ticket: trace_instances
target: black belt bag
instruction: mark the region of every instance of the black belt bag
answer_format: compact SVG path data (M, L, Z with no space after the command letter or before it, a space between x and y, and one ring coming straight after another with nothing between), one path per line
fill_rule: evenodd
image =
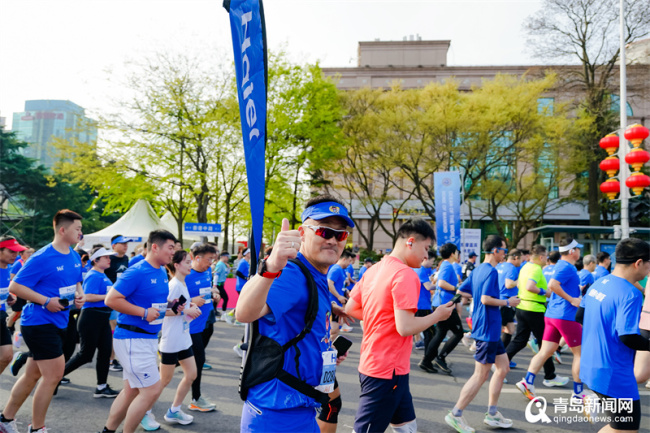
M119 328L138 333L150 335L156 335L159 333L155 332L150 332L146 331L143 329L133 325L131 325L119 324L118 322L117 327Z

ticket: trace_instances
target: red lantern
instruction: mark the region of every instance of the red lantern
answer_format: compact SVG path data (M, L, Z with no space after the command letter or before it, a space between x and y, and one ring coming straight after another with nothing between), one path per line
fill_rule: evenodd
M631 188L635 195L639 195L644 191L642 190L650 185L650 177L641 173L633 173L627 178L626 183L627 187ZM602 191L602 184L601 189Z
M600 185L600 189L602 193L606 194L609 199L613 200L620 191L620 184L618 180L613 179L609 179Z
M619 159L613 156L610 156L601 162L599 166L602 171L605 171L610 178L615 176L617 171L620 169Z
M626 163L632 166L636 172L640 171L641 167L650 160L650 153L646 151L639 148L635 148L628 153L625 158Z
M616 152L619 147L619 137L614 134L609 134L600 140L599 145L602 148L607 151L608 155L612 155Z
M634 147L639 147L642 141L650 135L650 131L642 125L638 124L634 124L629 126L626 130L624 135L626 139L632 143Z

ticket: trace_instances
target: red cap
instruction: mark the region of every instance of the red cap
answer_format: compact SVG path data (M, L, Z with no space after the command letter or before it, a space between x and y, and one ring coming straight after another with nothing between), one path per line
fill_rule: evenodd
M26 250L27 248L21 245L14 239L10 239L0 242L0 248L6 248L12 251L18 252Z

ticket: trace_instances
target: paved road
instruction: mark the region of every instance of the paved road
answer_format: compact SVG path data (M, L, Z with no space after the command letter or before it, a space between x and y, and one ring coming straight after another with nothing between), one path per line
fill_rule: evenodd
M207 349L208 361L215 369L203 373L203 394L217 403L218 411L211 413L190 412L195 418L195 422L188 426L167 425L162 418L172 399L175 388L181 376L180 368L171 384L163 393L153 412L163 425L161 432L238 432L242 403L237 393L240 360L232 350L233 345L241 338L244 328L232 326L222 322L216 324L214 335ZM455 376L428 374L416 368L422 352L414 351L411 358L413 368L410 380L418 421L418 432L431 432L454 433L442 420L447 411L453 407L461 388L473 371L473 355L460 344L448 359ZM95 383L94 367L90 364L69 375L72 384L60 387L59 394L53 399L47 418L47 427L54 433L87 433L101 430L106 419L112 400L108 399L93 399L92 394ZM604 424L572 423L530 424L525 420L524 413L527 401L512 384L521 379L530 360L532 352L526 348L514 360L520 364L507 375L510 383L505 385L499 404L502 413L516 422L510 432L597 432ZM354 331L347 335L354 343L348 358L338 369L337 374L343 397L343 407L339 422L339 432L351 432L356 408L358 404L359 387L357 370L361 333L359 327L355 326ZM479 431L492 430L481 423L487 406L487 385L484 385L478 396L465 412L465 419ZM548 416L554 417L553 398L570 397L571 388L546 388L538 383L538 392L549 400ZM650 432L650 391L641 386L641 400L644 413L641 432ZM0 377L0 402L3 406L15 379L7 370ZM17 417L21 431L26 431L30 419L31 397L19 412ZM564 357L565 364L558 366L558 374L570 376L571 355L567 353ZM110 372L109 383L115 389L121 388L121 373Z

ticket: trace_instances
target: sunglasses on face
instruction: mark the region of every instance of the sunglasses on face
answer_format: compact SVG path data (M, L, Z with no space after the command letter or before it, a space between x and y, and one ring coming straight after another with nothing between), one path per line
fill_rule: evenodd
M339 242L344 241L348 238L349 232L345 230L336 230L331 228L319 226L307 225L303 226L314 230L315 234L325 239L330 239L333 237Z

